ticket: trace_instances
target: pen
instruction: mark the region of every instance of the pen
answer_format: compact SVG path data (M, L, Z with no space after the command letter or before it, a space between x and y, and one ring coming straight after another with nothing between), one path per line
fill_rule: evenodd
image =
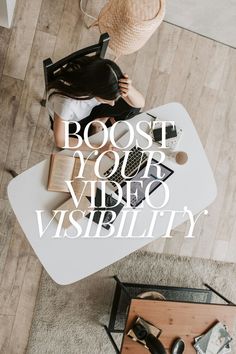
M156 117L151 114L147 112L145 113L155 119L158 118Z

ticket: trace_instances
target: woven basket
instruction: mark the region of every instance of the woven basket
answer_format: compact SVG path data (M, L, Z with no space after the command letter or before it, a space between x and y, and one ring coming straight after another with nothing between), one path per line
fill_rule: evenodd
M117 57L124 55L130 54L140 49L148 40L161 23L163 20L165 13L165 0L109 0L100 12L98 19L94 25L98 25L101 33L108 32L110 36L110 40L109 45Z

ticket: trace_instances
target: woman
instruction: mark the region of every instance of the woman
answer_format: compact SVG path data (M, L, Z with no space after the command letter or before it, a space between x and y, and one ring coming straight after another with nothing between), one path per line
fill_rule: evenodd
M116 121L128 119L139 113L140 108L144 107L145 101L142 95L133 86L127 74L123 75L121 70L112 60L90 57L85 57L69 64L58 72L54 81L50 83L47 104L51 120L56 146L63 149L65 142L65 134L63 121L76 121L80 123L81 127L79 134L83 137L84 128L89 122L94 121L92 125L92 133L96 133L101 126L97 121L102 121L108 126ZM76 146L77 142L77 138L72 135L75 130L75 124L70 123L70 146ZM102 148L102 152L112 147L109 142ZM79 149L83 150L88 150L87 145L83 142Z

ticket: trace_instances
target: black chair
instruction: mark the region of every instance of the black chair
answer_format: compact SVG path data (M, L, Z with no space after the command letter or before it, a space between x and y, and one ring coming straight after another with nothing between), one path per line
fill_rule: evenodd
M53 80L56 74L61 68L65 66L72 61L85 56L93 54L100 58L104 58L108 45L110 37L109 37L108 33L102 33L98 43L94 45L81 49L54 63L52 62L51 58L48 58L43 61L44 76L45 82L45 95L47 95L48 88L48 84ZM12 169L5 169L13 178L19 174ZM46 99L42 99L40 102L41 106L46 107Z
M79 58L93 54L98 57L100 58L104 58L108 45L110 37L109 37L108 33L103 33L100 37L99 42L96 44L79 50L58 61L55 63L52 62L51 58L48 58L43 61L44 76L45 82L45 94L47 94L48 90L48 85L55 77L55 76L61 68L65 66L69 63ZM45 107L46 103L46 99L43 99L39 102L42 104L40 105Z

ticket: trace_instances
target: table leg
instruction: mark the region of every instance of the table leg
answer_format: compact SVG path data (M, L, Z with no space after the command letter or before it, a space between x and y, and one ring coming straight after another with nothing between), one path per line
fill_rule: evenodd
M204 282L204 286L205 286L214 293L221 298L230 305L235 305L233 302L229 300L213 288L209 285L205 283Z
M112 345L113 345L113 347L117 354L121 353L120 352L118 348L116 343L115 343L114 339L111 334L107 326L103 325L105 326L103 326L110 340Z
M124 285L115 274L114 278L120 287L124 292L126 296L127 296L129 300L132 300L132 298L126 287Z
M18 176L18 172L17 174L14 170L10 169L6 169L7 172L10 173L13 178L16 178L14 177Z
M40 104L42 107L46 107L46 99L42 99L40 102Z

